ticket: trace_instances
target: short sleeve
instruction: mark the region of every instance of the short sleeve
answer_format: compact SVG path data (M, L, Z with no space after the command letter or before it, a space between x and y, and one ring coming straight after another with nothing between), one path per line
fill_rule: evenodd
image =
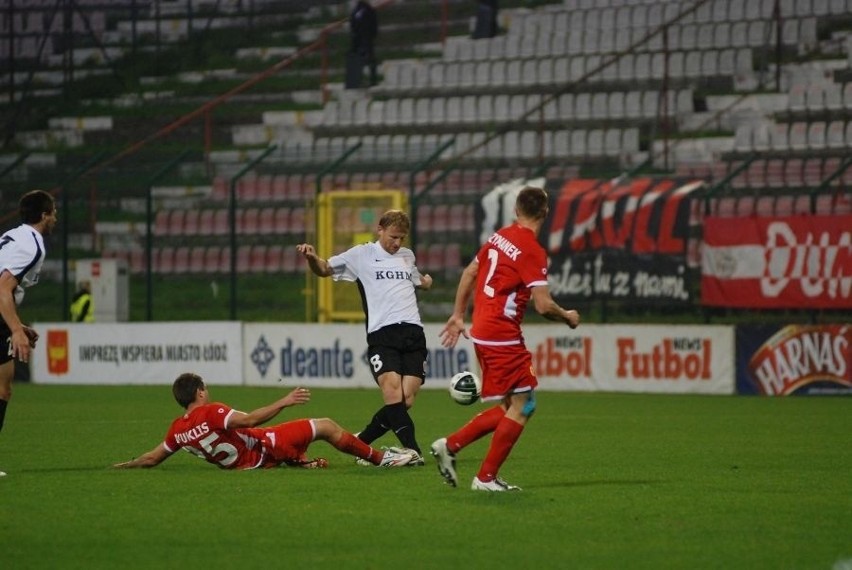
M331 267L333 272L332 277L333 281L355 281L359 278L358 271L359 250L364 246L356 246L342 253L329 258L328 262Z

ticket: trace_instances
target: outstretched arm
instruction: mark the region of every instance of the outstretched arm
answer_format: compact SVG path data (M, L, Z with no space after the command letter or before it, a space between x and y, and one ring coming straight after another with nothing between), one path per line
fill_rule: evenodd
M460 279L456 294L453 313L449 318L445 326L439 334L442 345L446 348L451 348L455 346L458 340L460 335L469 338L468 332L466 331L464 320L470 300L472 296L479 267L478 261L475 258L464 270Z
M114 468L149 468L154 467L170 457L172 454L167 451L161 442L159 445L150 451L138 457L131 460L113 465Z
M227 429L231 429L257 426L273 418L283 409L287 407L304 404L310 400L310 390L300 387L291 391L289 394L273 403L254 410L248 413L239 412L235 410L228 421Z
M315 246L305 243L296 246L297 251L307 260L309 267L314 274L321 277L328 277L333 275L333 269L328 263L328 261L323 259L318 256L314 247Z

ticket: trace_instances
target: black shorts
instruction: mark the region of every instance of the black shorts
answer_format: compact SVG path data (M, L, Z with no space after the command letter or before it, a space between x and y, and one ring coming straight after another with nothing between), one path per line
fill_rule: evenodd
M421 384L425 381L425 371L427 356L426 340L423 328L417 325L404 323L386 326L367 335L368 349L368 363L374 378L377 382L380 375L387 372L396 372L403 376L416 376L421 378Z
M11 331L3 319L0 319L0 365L1 365L14 359L11 354Z

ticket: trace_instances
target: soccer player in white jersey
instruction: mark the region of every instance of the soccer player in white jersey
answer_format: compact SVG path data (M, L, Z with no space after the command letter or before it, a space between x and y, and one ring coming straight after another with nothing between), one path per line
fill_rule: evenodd
M431 276L419 272L416 266L414 253L401 245L410 230L410 221L407 214L399 210L388 210L379 220L377 241L353 247L326 260L319 257L311 244L299 244L297 249L306 259L312 272L321 277L331 277L334 281L355 281L359 288L366 317L368 356L374 378L381 389L384 403L358 437L369 444L392 429L404 448L415 450L421 456L410 464L423 465L422 453L415 437L415 426L408 411L413 405L417 394L425 379L425 367L427 356L426 340L417 304L415 288L427 290L433 285Z
M0 236L0 315L2 319L0 326L0 339L4 344L0 349L0 431L3 426L8 403L11 398L16 359L26 364L39 336L33 329L23 324L18 314L17 305L23 300L24 288L36 284L45 256L44 235L49 235L58 220L54 197L42 190L33 190L23 195L19 202L19 213L22 224ZM0 471L0 476L5 476L4 472Z

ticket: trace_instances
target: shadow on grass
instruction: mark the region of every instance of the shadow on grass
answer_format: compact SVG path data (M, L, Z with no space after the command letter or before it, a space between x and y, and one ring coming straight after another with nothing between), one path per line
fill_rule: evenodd
M609 480L570 481L560 482L554 482L542 484L536 484L534 488L562 488L585 487L608 486L622 486L651 485L669 482L662 480L623 480L611 479Z

